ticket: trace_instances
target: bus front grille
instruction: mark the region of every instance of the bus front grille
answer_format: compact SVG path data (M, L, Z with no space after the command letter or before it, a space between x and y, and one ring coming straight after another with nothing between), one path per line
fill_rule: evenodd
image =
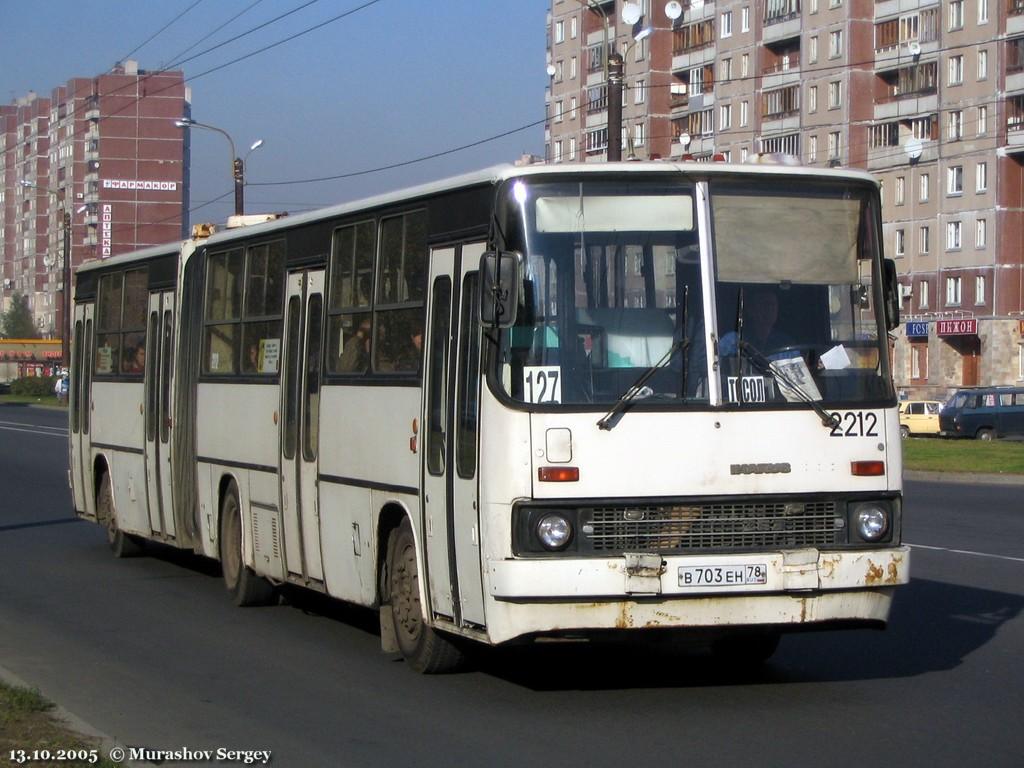
M594 552L626 552L633 551L671 553L710 550L729 550L736 551L781 548L826 547L846 543L845 507L833 501L804 502L732 503L582 509L583 538Z

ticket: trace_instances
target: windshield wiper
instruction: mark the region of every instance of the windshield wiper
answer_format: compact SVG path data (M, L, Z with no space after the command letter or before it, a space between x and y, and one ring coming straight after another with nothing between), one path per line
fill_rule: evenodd
M641 399L646 396L641 394L646 382L659 370L667 365L677 351L685 350L689 346L690 340L686 337L676 340L662 358L644 372L618 399L609 412L596 423L601 430L610 430L613 426L612 421L616 414L622 411L635 399Z
M819 402L805 392L798 382L794 381L782 368L775 366L758 350L746 341L740 341L737 345L737 354L741 353L749 359L753 366L763 374L770 377L794 393L802 403L809 404L821 420L822 425L829 428L837 426L841 418L838 413L828 413Z

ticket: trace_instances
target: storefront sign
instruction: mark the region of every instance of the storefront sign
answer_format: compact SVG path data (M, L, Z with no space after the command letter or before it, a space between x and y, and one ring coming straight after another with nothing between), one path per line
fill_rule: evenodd
M937 321L937 332L938 336L977 335L977 320L973 318L969 319L947 320L941 320Z
M111 256L112 250L112 204L104 204L102 208L101 225L102 229L101 242L101 257L104 258Z
M927 321L906 322L906 337L928 337L929 324Z
M150 191L177 191L177 183L169 181L133 180L121 179L103 179L103 189L135 190Z

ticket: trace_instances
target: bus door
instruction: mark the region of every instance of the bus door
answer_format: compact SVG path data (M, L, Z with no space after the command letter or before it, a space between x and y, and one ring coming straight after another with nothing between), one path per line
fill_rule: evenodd
M289 273L286 299L285 356L282 380L281 425L281 503L285 534L285 559L289 573L307 580L323 581L318 501L318 438L323 326L324 322L324 270L306 270Z
M170 434L171 428L171 378L173 371L173 325L174 295L172 291L150 294L147 324L145 371L145 454L148 510L151 529L156 534L173 538L176 534L171 495L172 491Z
M480 243L457 249L436 249L432 252L422 415L425 541L433 611L452 616L458 624L484 625L477 484L477 439L480 331L477 316L476 269L485 247Z
M69 401L71 436L71 465L74 509L90 514L95 513L92 489L91 454L91 444L89 434L91 402L92 343L94 308L93 303L75 306L74 317L72 357L70 375Z

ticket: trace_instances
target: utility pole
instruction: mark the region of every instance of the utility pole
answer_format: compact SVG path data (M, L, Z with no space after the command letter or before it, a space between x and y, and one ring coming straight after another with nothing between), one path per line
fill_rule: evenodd
M608 70L607 88L608 92L608 125L607 160L612 162L621 160L622 117L622 98L624 63L622 55L616 51L609 54L607 62Z
M63 240L63 257L61 302L62 320L61 324L62 350L62 365L69 371L71 366L70 353L71 309L71 277L72 273L71 256L71 213L65 208L62 212Z

